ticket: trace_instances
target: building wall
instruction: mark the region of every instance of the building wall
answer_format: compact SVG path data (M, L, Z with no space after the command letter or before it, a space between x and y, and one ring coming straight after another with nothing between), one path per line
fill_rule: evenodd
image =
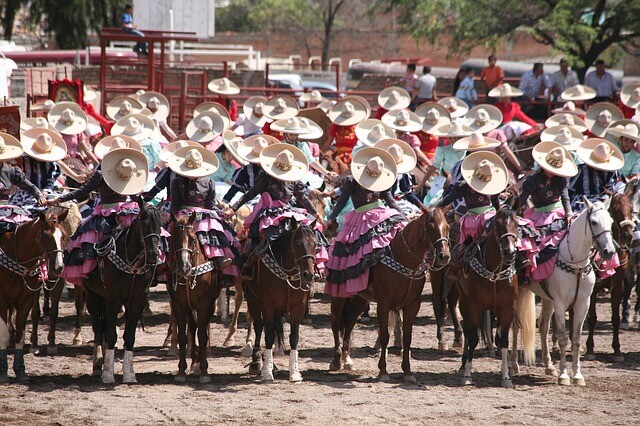
M133 4L135 8L134 13L134 22L140 29L159 30L170 30L170 15L169 11L173 9L173 31L188 31L195 32L201 38L206 38L214 36L215 9L213 0L135 0Z

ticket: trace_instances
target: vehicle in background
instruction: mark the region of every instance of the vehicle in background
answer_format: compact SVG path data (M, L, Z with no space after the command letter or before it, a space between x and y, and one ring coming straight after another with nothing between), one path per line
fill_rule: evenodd
M319 90L323 97L330 99L335 99L339 97L344 97L343 93L338 95L336 86L332 84L324 82L318 81L303 81L303 85L306 92L309 92L313 90Z
M304 92L304 88L302 79L300 75L296 74L268 74L268 83L269 87L289 89L296 91L288 94L291 96L298 97Z

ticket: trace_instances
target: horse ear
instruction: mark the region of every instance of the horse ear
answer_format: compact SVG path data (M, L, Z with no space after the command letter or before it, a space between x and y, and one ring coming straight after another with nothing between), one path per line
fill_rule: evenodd
M613 197L613 195L610 195L610 196L606 198L604 202L606 210L609 210Z
M194 224L196 221L196 214L194 213L189 216L188 223L190 225Z
M177 222L177 218L175 214L172 212L170 212L170 218L172 223L176 223Z
M592 204L586 196L583 196L583 200L585 207L590 208L591 208L593 204Z
M146 203L141 195L140 195L136 197L136 201L140 209L140 210L144 210Z
M46 222L46 212L47 211L43 210L38 213L38 219L42 221L42 222Z
M315 229L317 221L317 217L313 222L309 224L309 226L311 229Z

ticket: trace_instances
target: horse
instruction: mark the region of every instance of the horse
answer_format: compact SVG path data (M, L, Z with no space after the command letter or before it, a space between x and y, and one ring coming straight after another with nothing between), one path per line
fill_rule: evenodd
M94 270L85 281L85 287L87 298L87 308L93 320L94 340L93 374L101 374L102 382L106 384L115 383L114 370L115 347L117 339L117 316L124 305L125 311L124 351L123 366L123 383L137 383L133 367L133 351L136 327L142 315L146 303L148 290L155 276L155 270L160 258L160 236L162 219L161 210L157 207L139 202L140 212L129 228L120 230L107 239L103 239L97 249L100 258L99 267ZM102 369L100 369L101 352L104 354Z
M454 280L447 279L449 267L444 267L430 271L429 278L432 291L432 301L434 313L436 319L438 347L439 350L448 350L449 347L444 334L446 311L448 307L454 328L454 337L453 348L462 348L463 344L463 331L457 309L459 301L459 292Z
M0 307L0 383L8 381L8 369L7 352L10 336L8 325L10 312L15 310L15 350L13 368L17 381L30 381L24 362L24 334L27 318L41 287L37 282L46 278L45 269L55 275L59 275L63 268L62 242L64 238L64 228L60 225L68 213L64 212L60 216L47 212L40 212L35 220L18 225L14 230L0 237Z
M563 385L570 385L572 381L579 386L585 386L585 381L580 369L581 334L595 282L595 274L591 266L592 258L592 249L594 245L603 259L610 259L616 252L611 233L613 221L604 202L591 202L584 197L585 208L573 218L563 239L559 244L556 265L551 275L544 282L533 282L528 288L522 287L518 297L518 314L522 327L525 364L530 365L535 364L535 304L534 293L542 298L542 309L540 317L540 327L542 358L546 374L556 376L558 372L551 361L548 343L548 334L551 316L555 313L554 317L559 339L560 357L558 384ZM567 372L566 351L568 340L565 324L565 312L573 309L572 334L572 366L573 376L571 381ZM518 359L518 328L514 323L513 332L513 349L511 355L511 366L514 373L519 372Z
M588 317L589 334L586 343L587 350L584 359L591 360L595 359L593 335L597 319L596 312L597 295L606 289L610 291L611 301L613 336L612 346L614 353L614 362L624 362L624 357L620 351L619 333L620 323L620 306L622 302L624 290L624 282L628 269L630 256L629 251L632 243L635 226L633 215L632 206L627 196L619 193L614 193L610 199L609 212L613 220L613 237L619 247L617 251L620 263L613 276L597 281L591 296Z
M410 351L413 325L421 304L421 297L427 269L441 268L450 262L449 239L449 227L442 211L437 208L431 208L412 221L394 237L381 261L370 267L369 288L350 298L331 298L331 319L334 338L334 356L329 368L333 371L342 369L351 370L355 368L351 356L351 335L357 319L365 310L369 300L377 301L377 312L380 346L379 374L377 378L381 381L389 381L386 358L389 339L389 313L392 309L397 311L401 309L403 314L403 354L402 367L405 382L415 383L416 379L411 370L410 361ZM342 333L342 349L339 341Z
M268 245L264 254L259 256L252 280L245 282L245 293L249 312L254 322L255 341L249 373L260 373L261 382L270 382L274 381L273 370L273 347L277 331L280 338L282 337L282 319L288 312L290 320L290 346L289 379L293 383L303 381L298 364L298 351L299 329L315 275L316 237L313 230L316 222L309 225L298 222L289 218L287 229L279 238ZM265 333L265 345L264 360L261 360L260 345L263 328Z
M631 299L631 292L635 286L636 291L636 295L640 295L640 273L638 273L638 265L640 257L638 253L640 245L640 240L636 240L632 242L632 251L629 253L630 257L627 275L625 281L622 304L622 317L620 327L628 330L630 321L640 322L640 297L638 297L632 312ZM637 219L640 212L640 179L635 178L626 183L624 194L628 197L632 205L634 219ZM634 315L631 319L631 311Z

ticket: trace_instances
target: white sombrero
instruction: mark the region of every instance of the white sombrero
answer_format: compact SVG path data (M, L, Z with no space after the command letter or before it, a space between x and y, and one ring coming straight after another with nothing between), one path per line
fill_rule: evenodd
M384 123L396 131L409 132L416 132L422 130L422 123L417 115L410 111L404 109L402 110L390 111L384 114L381 119L383 123Z
M82 133L87 127L87 117L85 113L78 104L71 102L63 102L55 105L48 114L48 121L54 128L62 134L69 135L76 135Z
M596 90L588 86L580 84L573 86L566 89L561 93L560 100L565 101L584 101L589 100L595 98L597 94Z
M131 114L120 119L114 124L111 130L111 135L122 135L131 137L137 141L140 142L152 136L155 130L155 125L152 119L142 114Z
M299 98L299 102L310 103L308 102L315 103L319 104L326 101L328 100L326 98L322 96L321 92L318 90L312 90L311 92L307 92L302 94Z
M584 120L587 127L592 134L598 137L604 137L607 128L616 121L620 120L624 118L623 114L617 106L607 102L593 104L587 111Z
M469 136L474 132L472 128L463 124L461 120L457 119L459 120L454 120L449 124L440 127L431 132L433 134L438 136L455 137L465 137Z
M363 147L353 154L352 160L350 168L354 178L362 187L370 191L379 192L385 191L391 188L396 181L397 167L394 158L387 152L381 149L373 147Z
M355 125L366 119L368 116L366 106L358 100L354 99L342 99L335 104L328 112L327 115L331 122L337 125L346 126Z
M328 100L319 104L318 107L319 108L326 114L336 103L336 101L334 100Z
M66 157L67 153L67 148L66 144L61 136L58 132L43 128L33 128L24 132L21 136L21 140L24 152L29 156L39 161L48 162L54 162L59 161Z
M585 110L576 107L575 103L572 101L566 101L560 108L556 108L552 110L552 113L556 114L567 113L572 114L578 116L582 116L585 114Z
M302 126L307 128L310 132L303 135L305 140L312 140L321 138L324 134L324 130L316 123L312 120L306 117L298 117Z
M208 112L203 112L196 116L189 122L185 131L189 140L191 140L202 143L209 142L226 130L223 118L215 112L210 111Z
M168 100L165 96L158 92L150 91L138 96L138 100L141 104L152 112L154 117L158 120L162 120L166 119L169 115L170 109L170 105Z
M389 153L395 159L398 174L410 173L417 165L417 157L415 152L409 144L401 140L394 138L390 138L388 139L384 139L378 142L374 146L375 148L379 148Z
M620 93L620 99L623 104L628 107L636 109L636 108L640 107L640 83L632 83L624 86Z
M281 143L277 138L267 135L255 135L245 139L238 144L237 151L239 157L250 163L258 164L261 151L268 146Z
M312 133L312 130L305 126L302 122L299 117L293 117L288 119L278 120L272 123L271 124L270 129L274 131L289 134L302 135L306 135Z
M129 148L137 150L142 152L142 147L139 142L131 137L123 135L112 135L103 138L97 143L94 149L94 153L98 159L103 159L107 153L114 149Z
M238 86L227 78L223 77L224 78L214 79L208 83L208 89L213 92L224 95L234 95L240 93L240 90Z
M445 107L437 103L431 102L421 104L416 110L415 113L422 121L422 130L426 133L433 134L438 128L451 124L451 116Z
M208 176L216 172L219 167L219 161L217 155L202 146L186 146L177 150L167 161L168 167L175 173L181 176L192 178L198 178Z
M222 133L222 138L223 144L226 148L231 154L238 163L243 166L249 163L241 157L238 153L238 145L244 140L240 137L235 135L234 131L228 130Z
M503 160L496 153L485 151L480 151L469 154L463 161L461 165L461 174L466 183L475 191L485 195L495 195L504 191L508 184L508 175L507 168Z
M198 147L203 146L197 142L188 140L178 140L173 142L172 142L163 147L159 154L159 159L163 162L168 162L169 158L171 158L177 150L186 147Z
M358 124L355 129L355 132L357 139L367 146L372 146L376 143L384 139L396 138L395 133L392 128L387 125L380 120L376 119L366 119Z
M362 96L356 95L349 95L342 98L342 101L356 101L360 103L365 106L366 110L366 117L364 118L369 118L371 115L371 110L372 112L371 106L368 100Z
M515 88L508 83L505 83L500 86L493 88L488 94L489 97L497 98L516 97L523 96L523 92L519 89Z
M293 182L298 181L305 177L309 170L308 162L304 153L298 148L292 145L284 143L277 143L264 148L261 152L259 158L259 162L264 171L269 175L281 181Z
M452 118L463 117L469 110L468 105L462 100L456 97L446 97L439 100L438 99L438 103L446 108Z
M83 102L88 103L92 102L97 99L98 95L98 92L94 91L90 86L86 85L83 84Z
M495 106L487 104L484 104L475 106L464 115L464 122L475 131L485 134L499 127L503 120L503 116L500 110Z
M257 127L263 127L270 119L263 114L263 108L267 101L267 98L262 96L254 96L246 100L243 105L243 112L246 118Z
M400 110L407 108L411 102L411 95L404 89L400 87L396 86L392 86L382 90L378 96L378 104L383 108L389 111Z
M597 138L591 138L586 140L579 145L576 152L578 156L585 164L598 170L607 171L616 171L622 168L625 162L622 151L614 144L606 140Z
M553 126L544 130L540 136L540 141L545 142L551 141L559 144L566 149L570 151L575 151L579 145L583 142L584 138L581 132L574 127L566 126Z
M49 112L56 104L53 100L49 99L48 99L43 102L44 103L32 104L30 107L30 111L38 111Z
M267 101L262 108L262 112L269 120L285 120L296 116L299 111L299 105L292 97L286 96L276 96Z
M122 195L132 195L137 194L144 190L147 182L148 174L148 162L146 157L142 152L129 148L122 148L113 150L107 153L103 159L101 165L103 178L108 186L114 191Z
M574 177L578 172L577 167L569 151L561 144L551 141L544 141L535 145L532 151L532 157L539 165L543 169L554 175L564 177Z
M46 128L52 130L56 129L52 126L51 126L47 119L43 117L30 117L21 119L20 124L20 130L23 132L30 129L35 128Z
M193 112L193 118L195 118L199 115L206 112L215 114L219 116L223 121L225 130L231 127L231 121L228 110L222 105L216 102L203 102L196 107Z
M23 153L23 149L21 143L14 137L4 132L0 132L0 162L14 159L20 157Z
M500 141L482 135L482 133L477 131L472 133L468 136L458 140L453 144L452 148L457 151L473 151L493 149L500 146Z
M609 137L618 138L623 137L627 138L632 139L637 142L640 142L640 125L634 121L629 119L624 119L616 122L611 125L606 131L606 139L612 141Z
M125 116L132 114L138 114L145 107L138 100L132 97L126 96L119 96L110 101L106 108L106 116L113 120L117 121Z
M584 121L577 116L573 114L569 113L559 113L561 114L556 114L548 118L545 122L545 127L564 126L568 126L573 128L582 133L586 131L587 127Z

